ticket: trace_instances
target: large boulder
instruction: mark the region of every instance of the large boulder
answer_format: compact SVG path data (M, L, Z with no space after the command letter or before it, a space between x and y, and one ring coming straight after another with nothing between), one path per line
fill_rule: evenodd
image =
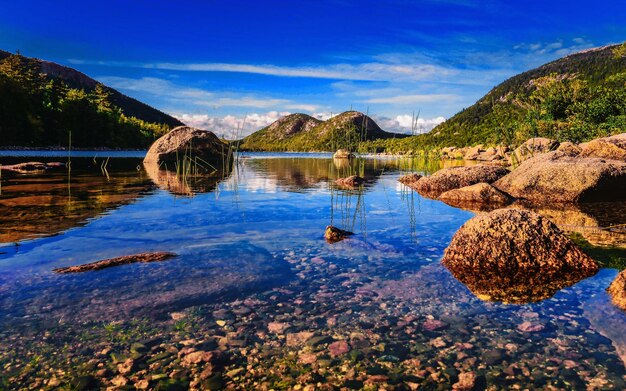
M620 272L615 279L611 284L607 290L611 297L613 303L618 307L625 311L626 311L626 269L625 271Z
M456 278L467 285L469 289L482 299L519 303L538 301L552 296L555 292L580 280L593 275L599 270L597 263L584 253L551 222L538 214L518 209L500 209L489 213L480 214L466 222L454 236L451 243L445 252L442 262Z
M144 164L155 164L163 168L166 168L173 169L176 164L181 164L186 160L197 167L208 169L209 165L216 169L216 165L223 165L226 161L228 157L229 146L218 138L214 133L207 131L185 126L181 126L171 130L170 132L156 140L149 149L144 159Z
M626 163L596 158L590 158L576 157L560 151L554 151L533 158L524 162L512 172L494 183L494 187L516 198L523 199L538 203L544 203L565 202L574 203L596 201L613 201L626 199Z
M443 169L436 172L432 175L427 177L423 177L416 182L407 184L422 195L431 198L437 198L443 193L447 191L483 182L486 183L491 183L510 173L506 168L486 165L475 165L477 166L454 167Z
M582 144L582 150L579 156L590 157L594 157L613 160L617 160L626 162L626 133L613 136L597 139L584 144Z
M512 201L511 197L495 188L489 184L485 183L480 183L448 191L440 195L439 199L447 204L455 207L484 210L485 209L494 209L508 204Z
M518 163L541 154L547 153L556 149L560 144L556 141L551 139L540 137L536 137L527 140L518 147L514 152L512 158Z

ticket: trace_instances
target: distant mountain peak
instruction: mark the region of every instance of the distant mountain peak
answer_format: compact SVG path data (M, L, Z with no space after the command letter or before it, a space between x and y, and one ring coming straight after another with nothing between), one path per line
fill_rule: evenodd
M355 145L362 141L393 138L408 137L404 135L383 131L374 120L365 114L357 111L346 111L323 121L314 118L306 114L299 113L286 116L279 119L273 123L243 139L241 145L242 149L259 150L320 151L332 151L339 148L344 148Z

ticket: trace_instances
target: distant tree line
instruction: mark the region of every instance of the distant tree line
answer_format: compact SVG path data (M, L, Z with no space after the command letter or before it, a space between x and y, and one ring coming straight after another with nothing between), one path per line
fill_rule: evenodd
M0 145L33 147L40 146L70 146L74 147L143 148L148 146L158 137L166 133L170 129L167 125L151 123L124 114L121 109L112 104L108 88L99 83L90 93L82 89L69 88L63 81L56 78L49 78L40 72L40 67L38 62L15 53L0 61Z

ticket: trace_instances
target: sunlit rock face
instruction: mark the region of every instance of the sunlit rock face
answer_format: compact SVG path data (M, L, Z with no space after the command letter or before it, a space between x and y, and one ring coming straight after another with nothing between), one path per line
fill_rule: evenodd
M465 209L485 211L486 210L493 210L506 205L512 201L511 197L495 188L489 184L485 183L480 183L473 185L464 187L448 191L440 195L439 199L449 205Z
M456 278L465 284L471 291L482 299L515 303L524 303L542 300L551 296L560 289L597 273L599 268L596 262L585 254L550 221L538 214L518 209L501 209L488 213L480 214L464 224L455 235L444 256L442 262Z
M542 204L551 203L577 203L626 200L626 163L619 161L588 157L574 157L561 151L554 151L531 158L527 160L509 174L493 183L494 187L516 198Z
M516 149L513 154L513 159L519 162L523 161L536 156L542 154L549 152L556 149L560 144L556 141L551 139L540 137L536 137L527 140Z
M587 157L594 157L613 160L618 160L626 162L626 133L622 133L614 136L597 139L581 145L582 150L580 155Z
M432 175L427 177L423 177L409 186L416 190L420 195L431 198L437 198L443 193L451 190L473 185L479 183L491 183L501 178L509 173L508 169L502 167L482 165L446 168L438 171Z
M168 164L168 169L174 169L174 165L181 165L185 158L189 158L194 164L198 158L198 164L206 165L202 161L211 163L220 162L226 158L229 149L227 144L223 142L212 132L184 126L180 126L172 130L165 135L156 140L149 149L144 159L144 164L153 163L160 165Z

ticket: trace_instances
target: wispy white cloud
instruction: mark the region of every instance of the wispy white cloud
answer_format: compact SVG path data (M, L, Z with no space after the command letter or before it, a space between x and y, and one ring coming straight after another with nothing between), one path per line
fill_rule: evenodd
M174 116L186 124L197 128L209 130L215 133L219 136L229 139L236 139L244 137L272 123L282 117L291 113L289 112L270 111L265 113L252 113L245 116L236 116L232 115L218 116L211 116L207 114L199 114L173 113Z
M314 111L318 109L318 105L294 102L289 100L254 94L240 94L231 92L211 91L179 85L165 79L150 77L145 77L137 79L113 76L101 76L98 80L112 87L128 93L133 92L155 96L166 101L170 104L179 104L189 107L218 109L224 107L232 107L258 109L280 108L295 110Z
M521 43L513 47L516 51L528 52L538 56L554 56L561 57L594 47L594 44L583 37L576 37L571 40L571 42L560 40L548 42Z
M258 65L254 64L219 63L147 63L104 61L91 61L74 59L68 61L73 64L84 64L117 67L132 67L150 69L175 71L212 72L225 72L246 73L275 76L345 80L384 81L420 81L440 77L447 77L456 74L456 70L435 65L416 62L367 62L356 64L340 63L336 64L301 66L281 66L269 64Z
M422 103L447 102L459 100L460 98L459 96L450 94L412 94L408 95L397 95L386 97L376 98L372 98L364 100L365 103L372 103L395 104L417 104Z

